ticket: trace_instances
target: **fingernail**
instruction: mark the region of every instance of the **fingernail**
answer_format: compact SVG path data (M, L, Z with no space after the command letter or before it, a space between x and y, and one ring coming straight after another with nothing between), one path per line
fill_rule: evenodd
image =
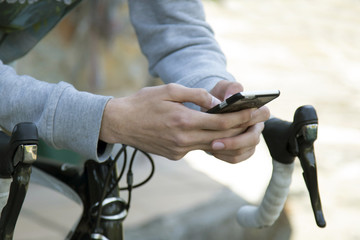
M225 145L221 142L215 142L214 144L213 142L212 149L215 150L221 150L225 148Z
M213 95L212 98L211 107L213 107L221 103L221 101L215 97Z

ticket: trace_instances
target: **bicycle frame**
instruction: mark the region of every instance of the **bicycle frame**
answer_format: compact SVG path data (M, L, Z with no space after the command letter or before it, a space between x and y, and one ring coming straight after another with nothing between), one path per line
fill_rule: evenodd
M2 162L2 169L6 169L6 171L0 171L1 178L13 178L10 188L10 193L7 200L7 203L1 214L0 227L0 239L7 240L12 240L17 219L19 215L27 190L33 165L37 175L41 175L39 183L43 185L45 183L52 188L66 192L70 195L72 199L79 203L83 206L83 212L79 222L66 238L69 240L80 240L97 239L101 240L114 239L123 240L123 229L122 222L127 215L127 205L125 201L120 198L118 188L115 188L104 196L104 190L105 186L109 186L117 185L117 181L116 162L111 159L101 163L91 160L86 161L83 168L79 168L65 164L59 164L53 163L47 159L37 159L36 151L27 151L28 146L37 147L37 133L35 125L27 123L18 125L16 129L30 128L31 134L23 134L19 139L17 129L13 133L11 138L0 131L0 143L5 143L9 142L10 150L7 148L1 149L0 153L8 152ZM0 144L2 146L8 146L4 144ZM66 191L64 186L68 186Z
M83 169L74 167L67 164L63 164L59 165L51 164L45 159L40 159L33 165L38 169L51 176L71 188L80 198L83 208L83 213L79 222L75 228L68 235L65 239L74 240L97 239L123 239L123 229L122 222L127 215L126 203L120 197L117 187L100 203L104 187L109 180L111 184L117 184L116 179L117 179L116 168L111 160L100 163L93 160L86 161ZM99 225L97 225L97 214L102 208L101 219ZM110 179L106 178L110 175ZM108 175L109 171L112 174Z

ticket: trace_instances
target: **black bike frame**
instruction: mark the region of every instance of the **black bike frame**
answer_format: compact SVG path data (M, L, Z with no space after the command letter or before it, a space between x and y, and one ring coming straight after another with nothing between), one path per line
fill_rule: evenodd
M0 226L0 240L12 240L16 223L26 195L32 171L32 167L36 167L44 175L50 176L56 179L58 183L65 184L77 194L76 198L81 200L83 207L83 212L80 220L76 226L68 235L65 239L72 240L81 240L98 239L103 240L112 239L123 240L123 228L122 223L127 215L128 205L119 195L118 180L116 162L111 158L106 161L101 163L91 160L86 161L84 165L80 167L71 166L68 164L60 164L45 158L38 158L37 154L38 138L36 125L32 123L21 123L16 126L11 136L6 135L4 132L0 132L0 178L12 179L9 195L7 202L1 213Z
M111 160L100 163L93 160L86 161L83 168L73 167L66 164L51 164L51 162L41 158L33 165L37 168L54 177L68 186L77 193L81 200L83 205L83 212L80 220L75 229L68 234L67 239L72 240L105 239L123 239L123 228L122 223L127 214L126 202L120 198L118 188L116 188L100 203L104 190L105 186L113 186L116 182L117 176L115 163ZM101 214L99 219L98 215L100 210Z

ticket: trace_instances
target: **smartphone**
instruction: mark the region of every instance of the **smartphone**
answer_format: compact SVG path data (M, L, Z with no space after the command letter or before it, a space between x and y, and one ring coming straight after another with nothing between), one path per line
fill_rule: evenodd
M221 103L212 108L207 111L207 113L225 113L234 112L250 108L259 108L269 102L276 98L280 95L280 90L271 90L269 91L264 91L244 92L240 92L233 95Z

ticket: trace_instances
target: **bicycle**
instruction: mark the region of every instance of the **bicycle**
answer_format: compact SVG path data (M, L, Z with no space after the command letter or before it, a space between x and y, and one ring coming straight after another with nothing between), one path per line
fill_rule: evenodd
M145 184L153 176L155 167L151 156L145 152L135 149L130 160L127 172L127 187L120 188L118 184L125 172L128 153L124 144L115 157L101 163L91 160L87 160L82 168L66 164L55 164L37 156L38 140L36 126L32 123L19 123L14 129L11 137L0 131L0 176L2 182L1 187L8 186L1 190L0 194L9 190L7 201L3 201L4 207L1 214L0 225L0 239L12 240L17 219L24 200L32 171L36 182L61 192L83 206L83 212L79 221L69 233L65 239L72 240L83 240L87 239L98 240L120 240L124 239L122 222L126 219L130 207L132 190ZM313 144L317 136L318 121L315 109L311 106L304 106L297 109L292 123L275 118L267 120L263 134L273 160L273 172L270 182L260 206L245 206L239 209L237 216L238 223L244 226L260 228L272 225L278 217L284 206L289 190L295 157L299 157L304 173L304 179L310 195L311 203L317 225L322 228L326 225L322 209L318 187L316 163ZM133 183L132 166L138 151L146 156L151 164L151 172L145 180L137 184ZM116 169L117 160L123 155L123 165L118 175ZM121 199L119 194L121 190L128 190L128 200Z

